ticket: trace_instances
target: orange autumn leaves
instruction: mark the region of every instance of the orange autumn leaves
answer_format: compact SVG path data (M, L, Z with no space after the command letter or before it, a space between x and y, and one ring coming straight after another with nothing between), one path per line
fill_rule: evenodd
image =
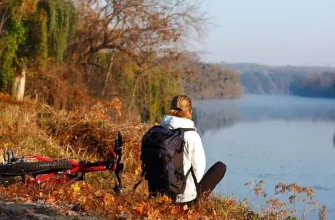
M112 192L112 189L109 190L99 186L90 184L86 182L71 182L73 183L43 185L40 187L34 184L14 184L3 188L0 193L0 200L5 200L5 198L14 197L16 202L33 203L39 203L52 206L63 207L74 210L81 215L86 215L103 216L109 218L116 218L121 217L125 219L131 219L135 218L144 219L205 219L219 219L217 214L219 211L213 206L209 204L202 207L196 207L180 206L172 204L170 199L166 196L153 198L149 200L146 194L142 192L134 193L129 190L123 194L117 195Z

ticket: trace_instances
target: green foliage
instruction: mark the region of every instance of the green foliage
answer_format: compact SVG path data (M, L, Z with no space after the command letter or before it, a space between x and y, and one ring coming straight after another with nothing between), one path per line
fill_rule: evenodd
M90 94L94 96L100 96L102 88L106 85L108 92L103 98L112 99L116 95L121 98L124 109L132 119L136 119L140 116L141 121L152 122L160 121L161 117L168 112L171 99L177 94L183 93L183 87L182 82L179 76L173 76L170 68L163 64L160 64L148 70L141 72L138 65L135 64L127 55L120 53L114 53L114 55L103 52L98 52L90 57L88 62L95 65L89 65L87 69L88 73L88 89ZM107 71L110 71L110 75L106 82ZM109 62L113 60L111 66Z
M62 63L63 61L68 44L74 36L76 21L76 11L74 5L70 1L58 0L41 0L39 3L39 7L44 9L46 11L48 19L48 36L49 54L55 57L58 63Z
M106 53L100 52L97 53L92 55L89 60L90 62L95 63L102 66L105 65L107 65L109 60L110 60L110 55Z
M5 25L5 36L2 40L4 46L3 51L0 58L0 87L1 91L8 91L8 90L12 83L15 69L20 62L20 57L17 56L17 53L20 47L24 42L25 38L26 30L22 21L22 20L16 18L15 16L18 5L14 4L10 9L10 16Z
M160 98L161 94L159 93L163 92L159 90L160 84L159 79L151 79L153 80L149 80L149 122L152 122L159 121L160 118L162 113L161 111L161 107L162 103L163 105L165 104L160 102L162 101Z
M26 42L22 50L24 50L27 58L29 58L32 66L35 66L40 69L44 69L47 61L48 55L48 38L47 17L45 12L42 8L41 10L37 11L32 15L29 18L27 22L28 32L26 38Z
M44 69L47 63L48 55L54 56L58 63L62 63L65 55L65 51L69 42L73 36L75 31L76 17L76 11L74 6L71 2L63 0L43 0L29 1L22 0L20 1L9 1L7 6L9 10L9 17L4 26L4 37L0 38L0 91L8 91L13 81L14 73L24 66L34 69Z
M142 120L147 120L151 123L160 121L163 115L168 113L169 109L170 101L175 95L183 93L183 86L179 77L175 78L170 75L168 71L164 70L163 68L159 68L154 74L147 78L149 87L147 91L149 97L148 110L148 118L142 118Z
M48 32L47 23L47 18L45 12L42 10L40 13L40 43L37 50L37 54L40 54L41 58L41 67L43 68L45 67L48 56L48 39L47 30Z

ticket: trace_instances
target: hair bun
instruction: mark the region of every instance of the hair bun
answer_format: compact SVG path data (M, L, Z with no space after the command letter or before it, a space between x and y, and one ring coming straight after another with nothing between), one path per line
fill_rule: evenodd
M184 95L177 95L171 100L170 111L170 115L182 118L192 119L192 101L188 96Z

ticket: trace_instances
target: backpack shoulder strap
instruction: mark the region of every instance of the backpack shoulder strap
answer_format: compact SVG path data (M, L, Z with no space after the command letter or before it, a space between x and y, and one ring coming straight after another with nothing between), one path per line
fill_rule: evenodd
M191 171L192 177L193 177L196 188L197 194L197 199L200 195L200 186L198 182L197 181L193 168L193 167L192 165L190 169Z
M200 188L195 175L194 173L193 166L191 166L191 167L187 173L186 176L188 176L190 172L191 172L196 188L197 194L198 196L200 192ZM193 128L183 128L181 129L185 132L190 131L194 131L197 129Z
M193 168L193 167L192 165L190 169L187 173L186 176L188 176L191 171L191 173L196 187L197 195L198 197L200 193L200 187L197 181ZM185 132L190 131L196 131L196 129L194 128L183 128L181 129Z
M194 181L194 183L196 187L197 197L200 195L200 186L197 181L193 168L193 166L191 166L191 167L186 174L186 176L187 178L190 172Z
M142 166L141 179L134 185L133 190L134 192L136 189L141 183L146 172L144 164L142 162L142 165L141 168Z

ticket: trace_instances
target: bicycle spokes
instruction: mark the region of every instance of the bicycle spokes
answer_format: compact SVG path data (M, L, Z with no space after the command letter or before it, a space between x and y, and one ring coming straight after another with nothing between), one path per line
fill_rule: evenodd
M16 158L13 150L11 149L6 149L8 150L4 150L3 154L3 158L5 163L12 163L18 160L18 158Z

